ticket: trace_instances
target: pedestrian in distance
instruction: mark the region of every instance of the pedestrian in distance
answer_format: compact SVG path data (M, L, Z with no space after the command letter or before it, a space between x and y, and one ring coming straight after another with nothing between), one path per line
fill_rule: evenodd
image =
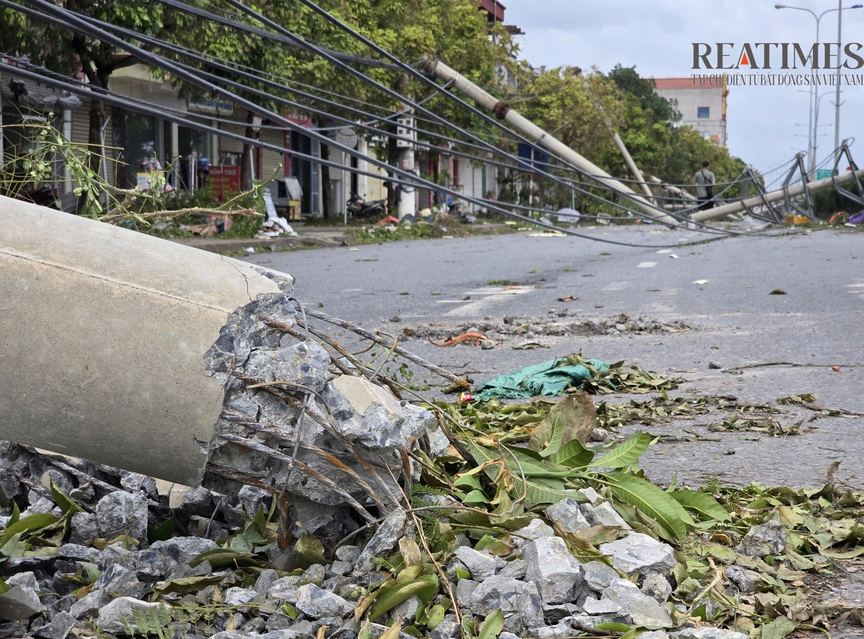
M703 161L700 169L694 176L693 182L696 186L697 198L699 202L698 210L705 210L713 208L714 204L713 200L714 196L715 175L709 169L710 165L708 161Z

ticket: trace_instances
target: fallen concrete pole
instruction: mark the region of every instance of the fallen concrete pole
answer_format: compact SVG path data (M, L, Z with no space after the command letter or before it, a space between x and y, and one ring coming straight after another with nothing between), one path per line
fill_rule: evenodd
M691 194L677 187L668 185L658 178L654 176L648 176L648 180L653 184L655 184L674 194L682 197L682 199L695 201L698 199Z
M432 72L440 79L450 83L457 89L510 125L533 142L560 157L582 172L593 177L641 209L646 215L666 224L677 225L677 221L656 208L634 191L554 137L472 82L440 61L435 61L431 67Z
M282 505L332 514L350 507L370 524L382 514L408 505L398 481L407 468L405 453L423 439L429 451L449 445L430 412L402 400L370 379L386 382L322 331L306 324L306 313L290 295L294 280L286 275L121 228L0 197L0 300L0 438L191 486L201 485L221 493L238 493L247 485L280 495ZM450 379L465 382L414 356L412 361ZM327 351L313 336L337 351ZM362 330L343 322L346 330Z
M748 208L779 201L789 197L796 197L805 194L805 185L790 186L787 191L779 190L768 193L763 196L756 196L703 211L697 211L691 216L694 221L701 222L744 211ZM834 186L835 178L831 177L808 183L807 187L811 192ZM855 173L848 172L836 177L836 183L841 184L855 179ZM864 170L859 170L857 174L859 178L864 176Z
M619 134L616 131L613 135L613 140L624 158L631 172L636 180L638 181L644 192L649 199L653 198L653 194L647 185L642 174L636 165Z
M224 391L221 383L207 372L204 359L232 312L260 294L273 294L292 287L291 277L125 229L0 196L0 362L0 438L102 463L189 485L200 483L207 460L207 446L222 409Z

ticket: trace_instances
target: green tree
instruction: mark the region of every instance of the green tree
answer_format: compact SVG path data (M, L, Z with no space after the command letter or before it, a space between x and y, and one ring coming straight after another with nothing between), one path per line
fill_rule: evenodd
M81 70L92 85L107 89L110 77L117 70L134 64L138 61L127 55L122 55L111 46L42 20L31 18L15 10L4 8L0 12L0 50L28 57L32 62L61 73L71 75ZM158 3L150 3L137 0L112 0L104 2L95 2L91 0L54 0L59 6L101 20L150 35L158 34L162 26L162 6ZM93 150L99 147L105 116L102 102L91 99L88 143ZM91 170L98 171L100 155L94 152L90 156Z
M496 80L495 69L509 51L510 39L505 35L492 42L476 0L324 0L319 5L385 49L409 63L438 57L472 79L488 84ZM398 101L319 56L302 48L279 45L223 27L171 12L166 22L166 36L196 49L264 71L273 72L313 88L307 90L313 93L333 92L391 111L402 107ZM306 40L326 48L363 57L379 57L358 41L295 0L259 0L247 5ZM428 97L429 89L402 73L382 68L351 65L386 86L416 100ZM443 98L435 98L425 105L450 121L464 125L474 124L471 118ZM329 168L322 167L322 205L324 216L329 218L331 210ZM334 117L355 118L348 110L325 107ZM304 103L312 102L296 99L290 92L269 90L275 94ZM244 96L261 105L278 110L274 105L253 96ZM316 125L325 126L333 124L323 116L316 116ZM330 152L328 145L322 143L321 158L328 159ZM244 16L239 18L244 23L260 27L253 19Z
M501 29L493 40L475 0L321 0L318 4L396 56L412 64L437 57L475 81L492 88L499 80L498 69L513 49L511 39ZM299 83L345 95L391 111L402 106L396 100L303 48L286 46L224 25L217 24L147 0L56 0L66 8L258 70L281 75ZM113 71L136 62L107 45L10 10L2 10L0 17L11 27L0 31L0 45L60 73L73 74L80 66L94 85L106 87ZM295 0L252 0L244 4L307 40L334 50L366 57L378 57L361 43ZM402 73L382 68L356 67L383 84L417 100L431 97L428 87ZM475 117L441 97L435 97L424 104L448 120L463 126L476 126ZM227 15L243 23L261 28L260 24L221 0L186 0L190 4ZM101 103L92 100L90 139L97 144L104 119ZM251 146L245 145L241 167L241 187L251 186L250 162ZM240 95L269 110L284 111L272 100L241 91ZM197 87L177 80L183 95L201 95ZM246 137L253 137L251 114L247 114ZM351 117L345 110L327 108L336 116ZM232 77L254 88L265 88L245 79ZM323 197L324 213L329 216L330 199ZM325 190L329 185L329 171L322 169ZM293 97L290 92L267 90L281 97ZM321 154L326 157L329 150L324 144ZM443 128L433 124L432 131Z
M656 84L653 78L642 78L636 71L635 66L626 68L617 63L606 77L613 81L619 89L638 98L640 107L652 114L655 121L660 122L678 122L681 118L681 114L677 110L677 102L662 97L656 91Z

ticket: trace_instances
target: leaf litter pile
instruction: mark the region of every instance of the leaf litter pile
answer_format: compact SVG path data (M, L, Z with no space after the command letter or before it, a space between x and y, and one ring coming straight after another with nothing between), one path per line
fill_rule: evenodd
M542 397L521 403L461 401L426 405L437 415L439 447L430 433L403 459L413 470L402 483L402 507L382 512L336 543L297 529L286 548L283 503L259 490L229 499L200 488L190 491L178 506L154 488L153 479L6 444L3 469L14 468L14 481L4 474L0 544L0 637L160 637L391 639L428 636L438 639L493 639L506 632L525 637L609 636L696 639L722 636L779 639L799 629L824 630L839 622L863 623L864 613L851 605L819 602L812 592L844 572L843 563L864 555L864 495L835 482L830 468L825 486L813 489L769 488L756 483L738 490L711 482L707 488L653 485L638 466L641 455L659 439L643 431L622 440L611 433L634 422L650 427L720 411L732 414L716 423L716 429L764 430L775 437L798 434L801 428L778 424L779 406L745 404L732 397L669 397L679 382L617 362L569 391L562 401ZM818 406L812 396L799 394L776 402L812 411L813 417L857 415ZM653 399L618 405L593 403L592 393L660 393ZM118 528L102 525L106 500L118 502L126 518ZM742 633L716 636L713 627ZM143 517L130 521L133 502ZM363 512L377 512L369 496Z

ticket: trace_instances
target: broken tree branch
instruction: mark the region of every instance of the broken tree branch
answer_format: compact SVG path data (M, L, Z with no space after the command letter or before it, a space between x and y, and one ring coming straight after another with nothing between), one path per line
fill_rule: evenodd
M387 348L391 347L390 343L378 335L346 321L312 309L305 308L305 312L310 316L352 332ZM393 351L402 357L446 379L462 388L469 389L471 386L469 382L432 363L395 345Z

